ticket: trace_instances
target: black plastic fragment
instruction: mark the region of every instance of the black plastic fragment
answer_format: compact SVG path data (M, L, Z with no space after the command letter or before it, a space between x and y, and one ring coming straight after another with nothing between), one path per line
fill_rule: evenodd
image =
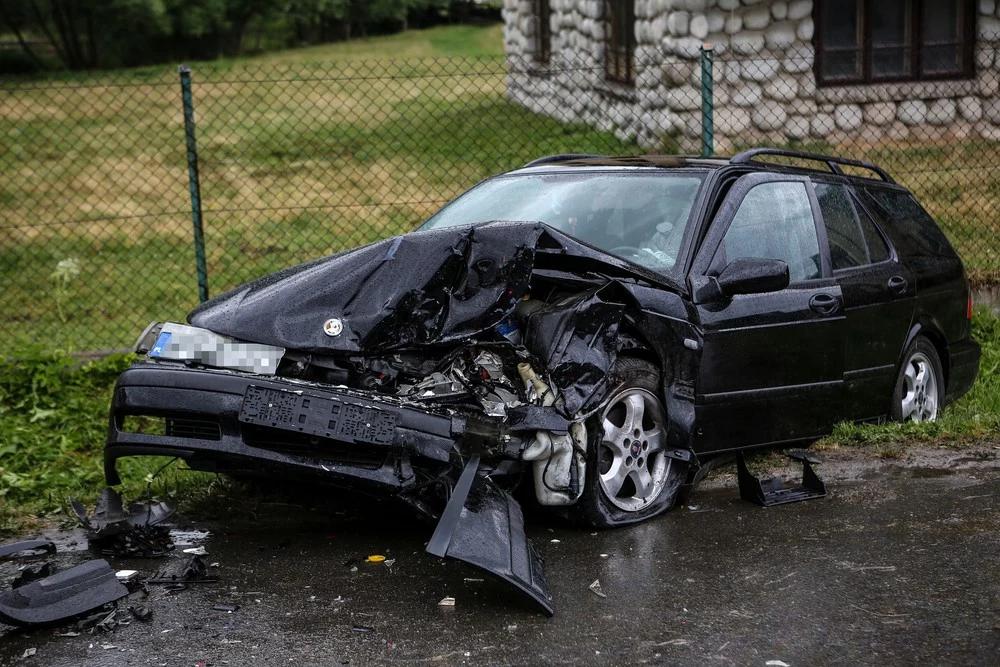
M113 536L139 526L151 526L161 523L171 515L173 511L166 503L132 503L126 513L120 495L112 488L105 488L99 497L92 516L88 516L86 509L79 501L70 498L70 505L80 524L95 536L100 538Z
M23 567L12 581L11 588L19 588L31 582L46 578L54 573L54 569L50 563L44 563L39 565Z
M191 583L213 583L218 581L217 577L209 576L207 572L207 567L200 556L195 555L186 560L174 563L160 570L152 577L144 580L145 584L164 585L185 585Z
M44 625L54 623L83 614L128 595L128 590L116 580L115 572L104 559L87 562L65 571L34 582L0 595L0 621L8 624L22 626Z
M812 464L817 464L821 461L813 454L800 450L793 450L785 453L794 460L799 460L803 463L802 485L798 487L785 487L780 477L775 477L765 480L761 480L751 474L747 468L745 456L739 455L737 462L740 494L743 499L766 507L794 502L821 498L826 495L826 486L813 471Z
M475 476L479 461L479 456L473 456L467 464L427 548L431 554L460 561L489 573L514 587L529 598L548 616L552 616L554 612L549 601L540 558L526 536L522 511L516 500L488 478Z
M54 543L48 540L27 540L19 542L13 543L0 546L0 559L27 557L56 553L56 547Z

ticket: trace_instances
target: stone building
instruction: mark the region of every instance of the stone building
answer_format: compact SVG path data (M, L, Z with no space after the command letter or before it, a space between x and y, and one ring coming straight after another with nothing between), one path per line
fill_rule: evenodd
M643 148L697 152L701 145L701 51L704 43L712 44L716 153L725 153L748 143L807 141L875 143L886 140L950 140L976 136L1000 141L1000 61L995 53L1000 35L1000 9L993 0L505 0L503 9L508 66L507 96L532 110L570 122L583 122L638 142Z

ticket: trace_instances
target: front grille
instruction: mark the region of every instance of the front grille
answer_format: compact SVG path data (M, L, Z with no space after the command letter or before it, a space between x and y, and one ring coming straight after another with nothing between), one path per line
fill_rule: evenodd
M243 424L243 439L247 445L258 448L335 464L370 469L377 469L385 463L387 456L384 448L366 444L355 444L289 431L254 425Z
M216 421L182 418L165 418L165 435L172 437L191 439L212 440L221 440L221 430L219 425Z

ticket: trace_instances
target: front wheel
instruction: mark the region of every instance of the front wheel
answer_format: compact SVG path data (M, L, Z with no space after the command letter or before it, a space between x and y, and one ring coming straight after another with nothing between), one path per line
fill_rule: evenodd
M602 408L587 422L589 445L585 488L577 507L581 519L592 527L605 528L638 522L664 512L670 508L686 472L686 464L667 456L666 425L666 411L659 397L659 372L651 363L625 358L619 360L612 373L612 390Z
M942 408L944 391L944 376L941 363L935 347L925 337L918 337L908 348L904 354L890 408L890 415L893 420L902 422L912 421L917 423L936 420Z

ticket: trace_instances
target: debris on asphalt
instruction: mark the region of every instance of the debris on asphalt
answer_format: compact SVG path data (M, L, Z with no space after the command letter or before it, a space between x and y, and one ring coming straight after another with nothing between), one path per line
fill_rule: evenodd
M383 564L387 567L392 567L396 561L396 559L386 559Z
M228 613L232 613L238 610L238 605L232 604L217 604L212 606L212 610L224 612Z
M199 547L183 549L183 553L191 555L203 556L208 555L208 553L203 545Z
M455 606L456 602L455 598L449 596L445 597L439 601L438 606L451 606L451 607Z
M603 591L599 579L595 579L588 588L597 595L602 598L606 598L607 596Z
M0 620L11 625L26 626L49 624L76 616L110 603L128 595L128 590L116 579L114 570L103 560L93 560L64 571L30 583L0 595Z
M116 579L120 582L127 585L134 582L138 579L139 572L136 570L120 570L116 572Z
M207 574L207 567L200 556L195 555L186 560L173 563L160 570L152 577L147 579L143 582L148 584L174 586L173 590L182 590L189 583L217 583L218 578Z
M11 581L11 588L15 589L37 580L45 578L52 575L55 571L51 563L45 563L38 565L26 566L20 567L18 575Z
M780 660L769 660L764 664L770 667L790 667L790 665Z
M30 657L33 657L36 653L37 649L35 648L27 648L23 653L21 657L22 657L22 659Z
M5 559L32 557L47 554L56 554L56 547L54 543L48 540L27 540L19 542L2 545L0 545L0 560Z
M351 627L353 632L362 633L374 633L376 629L370 626L360 625L355 625Z
M551 542L549 543L558 544L561 542L559 539L553 539L549 541Z
M482 578L472 578L466 577L468 578L464 578L464 582L469 583L483 583L485 580Z
M387 558L383 555L371 555L366 558L366 562L371 563L383 563Z
M145 605L139 606L129 606L128 609L132 616L141 622L147 622L151 619L153 614L151 609Z

